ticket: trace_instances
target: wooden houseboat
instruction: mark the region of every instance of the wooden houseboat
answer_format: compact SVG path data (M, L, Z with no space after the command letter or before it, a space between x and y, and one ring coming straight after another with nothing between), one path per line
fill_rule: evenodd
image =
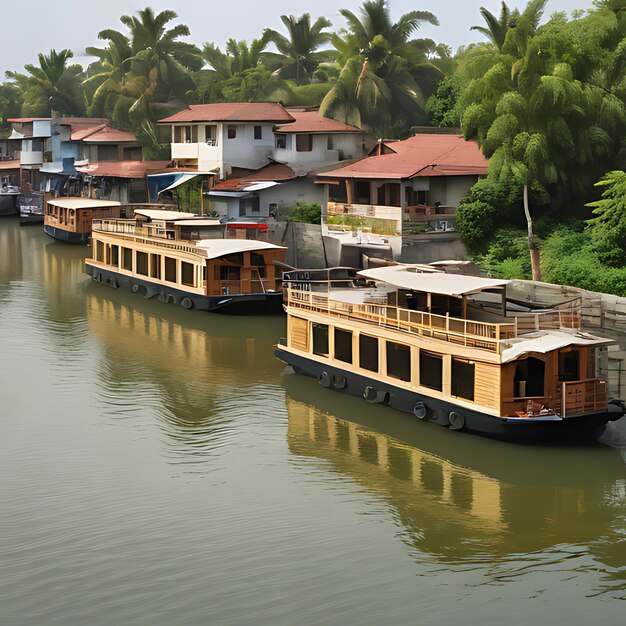
M86 198L78 198L60 197L47 199L44 216L44 232L55 239L72 244L86 244L91 234L93 220L97 218L117 218L121 216L121 202Z
M354 277L338 270L285 272L283 276L287 316L287 336L275 348L275 354L296 371L316 378L323 387L362 397L367 401L413 413L417 418L450 428L507 440L542 440L590 439L623 413L623 404L607 401L606 383L596 377L596 349L615 342L581 332L580 300L573 300L547 309L508 300L506 290L509 281L446 273L427 266L397 265L360 271Z
M282 286L280 272L275 263L284 261L286 248L262 241L224 238L225 226L217 220L164 210L135 210L135 219L94 220L92 237L93 257L86 260L86 272L95 280L113 287L127 286L135 293L141 293L146 297L179 304L185 308L243 314L278 313L282 311Z

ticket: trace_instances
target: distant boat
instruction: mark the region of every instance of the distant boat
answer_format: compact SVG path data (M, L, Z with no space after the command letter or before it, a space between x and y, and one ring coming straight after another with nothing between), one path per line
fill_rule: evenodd
M93 221L92 243L93 257L86 260L86 272L95 280L115 288L125 286L135 293L177 304L189 309L245 314L282 313L282 286L280 272L276 264L284 261L286 248L262 241L243 239L224 239L225 225L214 219L173 211L149 209L136 209L134 219L102 219Z
M17 201L20 194L20 190L18 186L7 184L4 181L0 187L0 216L9 216L18 215L19 211Z
M74 197L60 197L58 198L49 198L45 203L44 226L44 232L55 239L64 242L74 244L87 244L91 235L93 218L109 218L120 217L121 211L121 203L116 201Z
M344 269L287 271L282 275L286 291L287 337L275 347L275 354L297 372L316 378L321 386L364 398L368 403L386 405L414 414L419 420L432 422L448 428L507 440L551 441L592 440L610 422L623 416L623 403L607 401L606 383L596 377L596 349L616 342L582 332L580 300L572 300L550 308L508 302L506 291L508 281L443 272L431 266L397 265L350 272Z

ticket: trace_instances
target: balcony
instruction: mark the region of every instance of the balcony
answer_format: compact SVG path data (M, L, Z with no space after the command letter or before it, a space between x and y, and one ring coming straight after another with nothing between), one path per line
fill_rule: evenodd
M327 202L327 223L332 229L350 232L359 229L364 232L369 232L380 235L400 236L402 231L402 208L396 207L374 205L352 204L333 202Z

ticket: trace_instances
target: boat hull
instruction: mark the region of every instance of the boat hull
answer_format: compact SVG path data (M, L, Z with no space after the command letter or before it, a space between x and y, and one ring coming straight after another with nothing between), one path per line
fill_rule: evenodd
M289 365L298 374L303 374L317 379L325 387L362 398L368 397L370 402L377 402L402 411L414 414L417 403L423 403L426 408L425 417L418 421L427 421L449 428L505 441L536 443L592 442L602 433L609 421L617 419L623 414L620 408L610 406L609 411L564 419L520 418L497 417L399 387L343 369L337 368L293 353L278 345L273 349L277 358Z
M278 292L251 294L238 294L222 296L205 296L157 283L87 264L86 273L96 281L114 288L125 288L136 294L149 298L155 298L162 302L178 304L184 308L239 315L250 315L279 314L283 312L282 305L282 293Z
M90 233L76 233L57 228L48 224L44 224L44 232L51 237L62 242L77 245L84 245L88 243Z

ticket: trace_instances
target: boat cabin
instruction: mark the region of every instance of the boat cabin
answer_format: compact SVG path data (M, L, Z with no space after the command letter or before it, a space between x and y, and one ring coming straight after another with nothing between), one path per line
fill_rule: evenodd
M44 214L44 231L53 238L69 243L86 244L90 235L94 219L111 218L119 218L122 213L121 203L116 201L82 198L71 198L61 197L47 199Z

